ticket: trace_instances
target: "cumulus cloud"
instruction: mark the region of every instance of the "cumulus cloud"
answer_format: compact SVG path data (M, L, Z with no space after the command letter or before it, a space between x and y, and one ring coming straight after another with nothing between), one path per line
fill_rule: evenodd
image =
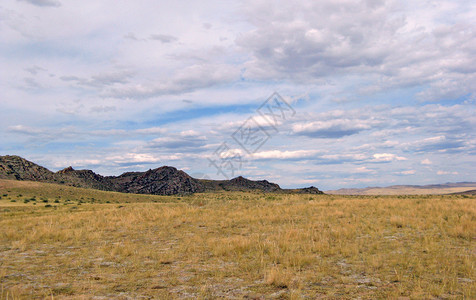
M437 170L437 175L458 175L459 173L455 171L445 171L439 170L438 172Z
M403 171L397 172L394 174L401 175L412 175L416 174L416 171L414 170L407 170Z
M315 150L305 150L285 151L275 150L271 150L269 151L265 151L257 152L252 155L253 158L258 159L298 159L313 158L321 151Z
M368 167L357 167L359 168L355 168L352 173L363 174L376 174L377 172L378 171L371 169L366 168Z
M355 154L347 154L343 153L345 154L327 154L317 157L316 162L318 164L324 164L322 165L331 164L355 163L360 163L368 159L368 156L364 154L359 153Z
M373 155L373 162L385 162L398 161L402 161L407 160L407 158L390 153L377 153Z
M332 1L302 1L286 3L279 3L267 1L250 2L247 11L253 24L256 28L240 37L237 41L239 45L252 51L255 59L249 63L252 74L259 74L258 69L263 69L273 76L290 77L295 76L300 80L307 77L311 79L337 71L359 66L378 66L391 51L389 47L384 47L382 43L388 42L390 47L392 43L391 38L404 23L401 18L393 17L389 14L392 7L387 8L377 7L373 8L356 2L337 3Z
M193 91L199 89L207 88L231 82L237 79L240 75L238 69L229 65L215 65L197 64L178 71L172 78L159 83L129 85L118 87L114 87L105 92L103 96L118 98L142 99L157 96L176 94L181 94Z
M8 129L10 132L22 134L31 135L36 135L45 132L46 130L39 129L37 128L33 128L28 126L20 125L12 125L14 126L9 126Z
M426 100L445 100L474 94L475 69L471 67L474 60L474 45L476 41L475 27L471 19L475 17L474 5L464 1L438 3L438 8L428 2L417 6L411 2L379 1L374 5L367 1L310 1L304 0L285 3L268 1L249 1L245 10L250 21L255 27L237 38L237 44L252 53L252 59L247 62L246 74L252 78L269 79L281 78L296 82L311 81L324 77L337 75L347 77L358 74L362 92L387 90L397 87L407 87L426 84L428 88L421 92L419 97Z
M364 130L367 130L371 128L373 122L370 120L352 120L343 118L339 119L324 121L317 121L305 123L298 123L293 125L292 128L294 133L300 135L316 138L340 138L342 137L356 134Z
M169 134L168 136L164 137L157 138L149 142L147 146L148 148L157 149L167 149L172 150L175 152L196 152L203 151L207 143L207 139L204 135L200 135L198 132L191 130L187 131L184 131L178 134Z
M409 147L414 151L421 152L431 152L435 151L442 152L458 152L463 150L466 144L464 139L455 137L439 136L434 136L436 137L431 137L420 140L410 143Z
M0 6L3 45L0 50L2 104L0 123L1 151L34 157L53 165L55 161L95 166L106 173L155 167L166 162L214 177L215 172L206 159L224 141L230 142L230 151L223 156L245 155L248 162L242 169L243 175L277 179L284 186L306 181L327 186L400 183L412 173L416 184L446 180L472 180L476 150L475 86L476 4L465 0L431 2L382 0L357 1L337 0L276 2L270 0L244 1L234 5L214 0L184 5L172 1L165 6L151 0L122 3L106 0L99 4L91 1L23 0ZM279 123L275 131L256 110L275 89L291 103L296 115ZM272 134L254 156L247 154L231 137L250 117L249 129L263 128Z
M431 165L432 163L429 159L425 159L420 162L422 165Z
M80 77L73 75L69 75L61 76L60 79L65 82L72 82L82 86L85 86L101 88L105 88L105 87L117 84L124 84L128 82L132 75L130 72L124 71L115 71L117 72L112 72L93 75L89 78Z
M83 130L77 127L71 126L60 128L33 127L22 125L9 126L7 132L11 133L28 136L36 140L40 140L44 143L60 140L75 140L90 137L121 137L144 136L163 134L167 131L164 128L154 127L127 130L123 129L107 129L103 130L99 129L93 130Z
M123 165L126 164L130 164L145 163L152 164L150 163L158 164L162 161L160 155L145 153L123 153L125 154L118 155L114 155L106 157L106 160L114 163Z

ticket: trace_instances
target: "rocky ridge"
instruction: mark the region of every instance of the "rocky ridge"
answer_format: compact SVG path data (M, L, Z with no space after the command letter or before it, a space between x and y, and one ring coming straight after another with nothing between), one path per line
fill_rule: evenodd
M70 186L128 193L164 195L189 194L200 192L225 191L247 191L304 193L313 194L322 194L321 191L314 187L289 190L281 189L279 185L266 180L252 181L241 176L228 180L213 180L197 179L193 178L186 173L173 167L165 166L143 172L127 172L117 176L102 176L90 170L75 170L71 166L57 172L53 172L45 168L18 156L6 155L8 156L0 156L0 179L24 180L64 184Z

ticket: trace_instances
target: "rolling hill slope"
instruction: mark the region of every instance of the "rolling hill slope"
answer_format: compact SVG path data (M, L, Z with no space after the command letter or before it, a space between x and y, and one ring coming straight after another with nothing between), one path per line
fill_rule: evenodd
M350 188L335 190L326 191L327 194L346 195L416 195L445 194L460 193L476 189L476 182L461 182L457 183L436 184L428 185L424 185L420 186L416 185L397 185L385 187Z

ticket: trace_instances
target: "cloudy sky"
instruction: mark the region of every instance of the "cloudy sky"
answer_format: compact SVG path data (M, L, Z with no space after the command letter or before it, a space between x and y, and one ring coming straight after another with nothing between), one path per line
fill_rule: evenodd
M423 184L476 180L476 2L464 0L419 1L341 0L302 1L168 1L146 0L128 1L2 0L0 7L0 155L17 154L55 171L68 166L91 169L103 175L117 175L129 170L145 170L165 165L175 166L196 177L219 179L241 175L254 179L267 179L286 187L316 186L324 190L345 187L385 186L395 184ZM282 96L269 97L276 91Z

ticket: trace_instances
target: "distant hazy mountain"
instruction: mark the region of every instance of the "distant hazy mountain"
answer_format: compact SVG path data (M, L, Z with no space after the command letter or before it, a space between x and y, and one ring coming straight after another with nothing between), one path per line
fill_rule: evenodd
M306 193L311 194L322 194L321 191L314 187L290 190L282 189L277 184L269 182L265 180L257 181L250 180L242 177L237 177L230 180L214 180L196 179L191 177L186 173L173 167L165 166L143 172L128 172L118 176L102 176L90 170L75 170L71 166L55 173L45 168L18 156L8 156L0 156L0 179L27 180L63 184L78 187L88 188L129 193L164 195L185 194L189 194L199 192L222 191L249 191L274 192Z
M476 189L476 182L458 182L456 183L435 184L429 185L397 185L385 187L377 187L355 188L346 188L335 190L326 191L327 194L350 195L395 195L440 194L455 194L464 193L468 191Z

